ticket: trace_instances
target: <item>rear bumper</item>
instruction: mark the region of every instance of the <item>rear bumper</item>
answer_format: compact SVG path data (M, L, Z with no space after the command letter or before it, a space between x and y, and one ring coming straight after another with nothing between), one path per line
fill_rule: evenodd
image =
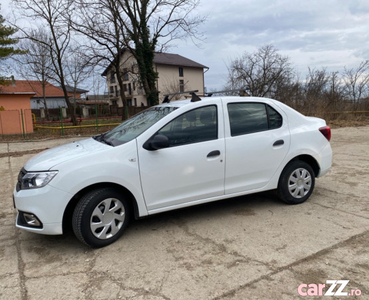
M332 165L332 158L333 156L331 147L329 143L328 143L319 154L320 158L320 169L319 173L317 177L321 177L328 173L328 172Z

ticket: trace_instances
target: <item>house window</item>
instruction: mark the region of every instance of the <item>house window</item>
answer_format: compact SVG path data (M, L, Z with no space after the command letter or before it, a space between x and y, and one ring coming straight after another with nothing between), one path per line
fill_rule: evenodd
M132 73L134 74L138 74L138 64L133 64L132 67Z
M131 83L129 83L128 86L129 95L132 95L132 92Z
M127 106L132 106L132 99L127 99Z
M110 94L113 94L114 96L114 86L110 86Z
M137 106L137 98L134 98L134 106Z
M183 74L183 67L179 67L179 76L181 77L185 76Z
M128 81L129 79L128 69L126 68L124 68L123 71L123 79L124 81Z
M116 82L115 77L115 72L111 72L110 75L110 83L115 83Z
M115 96L118 97L119 96L119 92L117 86L115 86Z
M115 99L113 102L112 100L112 105L117 105L117 101Z
M123 87L123 91L126 92L127 90L127 84L124 84Z
M179 84L180 92L184 92L184 80L179 80Z

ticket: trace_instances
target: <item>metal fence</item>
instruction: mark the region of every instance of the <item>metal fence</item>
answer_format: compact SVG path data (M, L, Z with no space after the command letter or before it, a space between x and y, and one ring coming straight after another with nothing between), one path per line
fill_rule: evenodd
M77 106L76 113L77 118L85 118L83 112L87 112L87 116L94 117L97 113L99 117L104 117L122 116L124 112L123 107L113 106L108 107L101 105L86 107L85 110L81 107ZM48 113L50 121L55 121L60 120L60 108L56 109L48 109ZM149 107L138 107L132 106L128 108L128 112L129 116L132 116L148 108ZM32 113L35 115L37 120L43 120L42 115L40 109L32 109ZM67 116L71 117L67 109L65 109Z

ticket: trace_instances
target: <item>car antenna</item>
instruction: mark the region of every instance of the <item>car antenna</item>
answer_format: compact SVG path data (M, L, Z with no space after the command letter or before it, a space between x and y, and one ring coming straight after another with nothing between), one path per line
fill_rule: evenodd
M194 102L201 101L201 99L198 95L197 96L195 92L196 92L198 91L193 91L189 93L192 95L191 102Z
M165 95L165 97L163 101L161 102L164 103L169 103L170 102L169 95Z
M164 95L165 97L162 103L170 103L171 100L174 96L182 94L190 94L192 95L191 102L193 102L197 101L201 100L195 93L199 91L197 90L191 90L193 91L188 91L173 93ZM194 97L194 95L199 99L194 101L193 101Z

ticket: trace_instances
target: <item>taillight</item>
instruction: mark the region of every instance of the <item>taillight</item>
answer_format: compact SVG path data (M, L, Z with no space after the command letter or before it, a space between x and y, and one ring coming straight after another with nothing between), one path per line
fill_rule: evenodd
M329 142L331 139L331 130L329 126L327 126L319 128L319 130L325 137Z

